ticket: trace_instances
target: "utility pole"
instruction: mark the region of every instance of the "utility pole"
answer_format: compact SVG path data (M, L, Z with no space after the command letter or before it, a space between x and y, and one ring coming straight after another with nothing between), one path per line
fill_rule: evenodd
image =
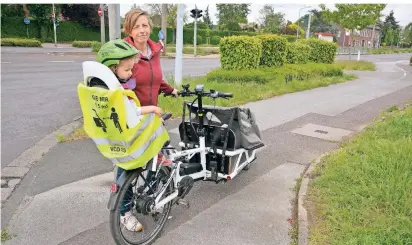
M100 4L100 9L99 7L98 14L100 15L100 19L101 25L100 23L101 31L101 44L103 45L105 42L105 21L104 8L104 4Z
M309 39L310 28L311 18L312 13L309 13L308 20L308 25L306 35L306 39Z
M176 40L176 47L175 68L175 82L177 86L181 86L180 85L182 81L182 67L183 39L183 18L185 6L184 4L178 4L177 9L177 14L176 19L177 17Z
M191 17L194 18L194 49L194 54L196 57L196 53L197 37L197 18L203 17L201 13L203 12L202 10L198 10L196 4L195 5L195 9L192 9L191 12L192 13Z
M120 18L120 4L109 4L108 8L109 24L109 34L110 40L120 39L121 38L120 25L121 27Z
M299 15L297 23L296 38L296 42L299 38L299 31L300 23L299 19L300 21L301 10L308 8L310 7L308 6L306 6L299 9Z
M161 22L162 30L164 34L164 42L163 53L166 54L167 36L167 14L168 16L167 9L167 4L162 4L162 18Z
M57 41L56 26L56 17L55 8L54 4L52 4L53 8L53 18L54 34L54 39L55 47L57 47Z

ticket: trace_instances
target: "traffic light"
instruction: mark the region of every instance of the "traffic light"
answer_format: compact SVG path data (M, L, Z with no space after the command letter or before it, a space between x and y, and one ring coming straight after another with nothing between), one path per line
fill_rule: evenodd
M197 9L193 9L189 12L193 13L191 15L192 18L197 18L195 19L202 17L202 14L200 14L204 11Z

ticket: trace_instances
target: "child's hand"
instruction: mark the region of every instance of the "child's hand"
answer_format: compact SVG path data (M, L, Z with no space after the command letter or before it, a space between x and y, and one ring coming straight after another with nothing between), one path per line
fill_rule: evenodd
M154 109L154 113L158 115L160 118L161 116L163 112L164 111L160 108L155 106Z

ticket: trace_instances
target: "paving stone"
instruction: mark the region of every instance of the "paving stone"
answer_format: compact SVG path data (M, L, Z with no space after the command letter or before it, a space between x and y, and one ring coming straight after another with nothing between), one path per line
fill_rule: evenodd
M292 133L299 134L307 136L314 137L326 140L333 141L340 141L343 137L348 136L354 131L345 130L345 129L329 127L321 125L313 124L309 123L300 128L295 129L291 131Z
M13 192L14 188L1 188L1 200L2 202L6 200L11 194Z
M3 186L7 184L7 181L2 179L1 180L1 186Z
M18 184L20 183L21 179L12 179L8 181L8 186L10 187L14 187Z
M25 175L29 170L29 168L23 167L4 167L1 172L1 176L4 178L21 178L25 176Z

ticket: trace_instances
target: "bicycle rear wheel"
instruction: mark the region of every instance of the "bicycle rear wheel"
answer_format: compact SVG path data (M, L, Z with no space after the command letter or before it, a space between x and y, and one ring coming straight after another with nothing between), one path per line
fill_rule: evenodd
M156 213L148 212L147 207L151 206L154 202L153 197L153 193L162 188L162 184L165 185L170 172L166 167L161 167L157 176L147 178L149 170L138 169L130 171L127 175L124 185L119 188L119 197L114 210L110 211L110 228L113 239L119 245L150 245L158 238L169 216L171 210L172 202L165 204L161 213ZM143 231L137 232L128 231L120 221L122 203L126 196L130 194L132 191L132 196L130 204L132 213L135 215L143 226ZM173 185L171 182L165 191L164 196L173 191ZM152 217L156 224L152 226L147 223ZM150 232L147 232L149 226L154 229ZM143 186L139 187L138 183L143 183ZM151 188L147 187L150 183Z

